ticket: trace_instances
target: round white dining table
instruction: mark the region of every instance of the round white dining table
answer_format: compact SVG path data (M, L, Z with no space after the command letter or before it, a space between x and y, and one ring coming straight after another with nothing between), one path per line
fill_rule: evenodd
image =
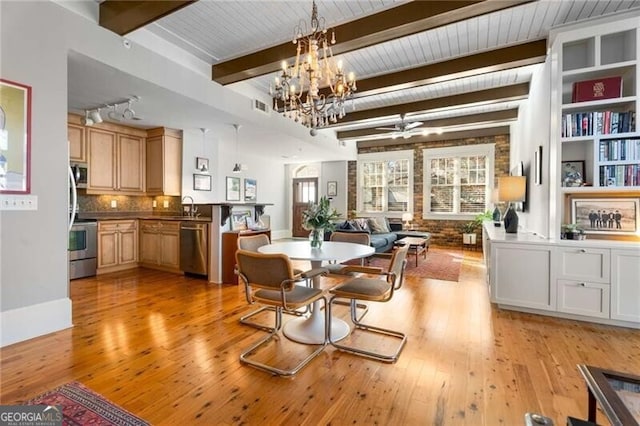
M308 240L277 242L262 246L257 250L261 253L279 253L286 254L290 259L310 261L312 269L321 267L323 261L331 261L342 262L347 260L367 257L373 254L375 250L371 247L366 245L344 242L324 241L320 248L312 248ZM287 338L300 343L313 344L322 344L325 338L324 333L324 324L325 318L324 311L320 309L320 301L315 301L310 317L301 317L290 320L284 324L283 332ZM346 322L337 318L332 318L332 339L336 341L345 337L350 333L350 327ZM313 288L320 288L320 275L313 278Z

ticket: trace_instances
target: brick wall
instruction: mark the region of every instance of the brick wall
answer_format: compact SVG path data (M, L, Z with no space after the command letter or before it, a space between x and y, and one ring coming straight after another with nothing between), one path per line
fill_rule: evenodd
M401 144L390 146L359 148L358 154L403 150L414 150L414 198L413 202L414 216L413 227L418 228L426 228L432 235L432 244L446 246L461 246L462 237L459 228L461 221L451 220L422 220L421 215L423 207L423 149L491 143L495 143L495 158L494 169L496 178L509 174L509 162L510 143L509 134L501 135L443 141L431 141ZM357 161L348 161L348 210L354 212L357 208Z

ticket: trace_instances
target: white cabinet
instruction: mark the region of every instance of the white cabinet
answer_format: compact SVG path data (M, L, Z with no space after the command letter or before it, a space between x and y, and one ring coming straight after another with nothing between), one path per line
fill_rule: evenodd
M552 249L549 245L500 244L491 244L491 295L492 301L501 304L545 310L556 310L556 298L555 283L550 280Z
M609 249L561 246L556 249L558 264L558 278L573 280L584 280L592 282L606 283L610 283L610 253Z
M562 312L592 317L609 318L610 294L610 285L608 284L580 281L558 280L557 283L558 294L557 298L558 304L557 312Z
M611 250L611 319L630 321L640 323L640 248L630 250L614 249Z

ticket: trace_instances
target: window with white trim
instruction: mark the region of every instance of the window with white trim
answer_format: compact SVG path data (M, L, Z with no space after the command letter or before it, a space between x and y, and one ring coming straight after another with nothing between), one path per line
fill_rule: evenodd
M423 150L424 190L424 200L423 213L426 218L444 218L451 219L471 217L484 212L489 208L490 196L493 186L494 176L494 161L495 151L494 144L484 144L454 147L427 149Z
M412 212L413 206L413 151L409 150L378 153L364 154L359 155L357 164L358 176L358 211L365 213L392 213Z

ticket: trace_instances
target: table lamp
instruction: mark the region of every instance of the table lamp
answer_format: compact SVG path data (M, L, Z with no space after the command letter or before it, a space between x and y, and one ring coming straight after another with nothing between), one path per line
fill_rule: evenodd
M408 213L408 212L402 214L402 220L405 224L405 230L409 229L410 223L413 219L413 217L412 213Z
M526 177L522 176L506 176L498 178L498 197L499 201L509 203L508 207L503 218L505 230L508 233L517 233L518 225L518 217L512 203L517 202L522 202L525 200L526 190Z
M492 214L492 219L493 221L495 226L498 227L501 225L501 214L500 210L498 206L499 201L499 197L498 188L493 188L491 195L491 201L494 206L494 210Z

